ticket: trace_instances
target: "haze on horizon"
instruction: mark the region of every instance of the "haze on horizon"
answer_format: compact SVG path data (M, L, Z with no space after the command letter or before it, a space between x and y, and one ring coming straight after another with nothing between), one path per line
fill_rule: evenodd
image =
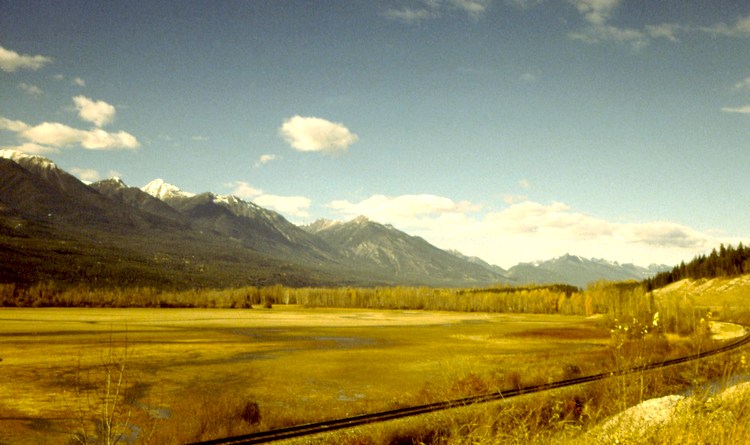
M157 177L193 193L233 194L271 209L302 225L320 218L347 220L360 215L503 267L570 254L642 265L686 261L721 244L746 243L750 232L750 190L748 183L750 111L750 6L730 1L687 1L676 4L630 0L415 0L306 2L302 1L103 3L0 0L0 147L44 155L86 182L117 176L139 188Z

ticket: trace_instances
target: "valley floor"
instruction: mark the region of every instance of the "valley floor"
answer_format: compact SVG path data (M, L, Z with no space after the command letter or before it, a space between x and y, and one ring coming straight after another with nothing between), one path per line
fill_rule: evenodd
M117 365L123 365L122 408L131 413L132 435L153 423L156 437L173 437L174 424L181 424L180 441L202 439L206 425L190 425L187 419L211 414L194 411L222 405L256 404L262 420L244 430L265 429L446 399L479 389L471 385L525 378L559 379L571 366L583 373L597 371L587 368L588 358L602 356L610 337L594 320L576 316L328 309L310 309L282 305L267 309L0 309L0 443L54 442L89 426L100 417L98 408L107 393L107 375L117 377Z

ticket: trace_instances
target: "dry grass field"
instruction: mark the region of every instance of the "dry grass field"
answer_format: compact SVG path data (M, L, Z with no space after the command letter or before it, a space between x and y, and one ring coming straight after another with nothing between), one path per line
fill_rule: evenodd
M76 437L80 440L104 436L103 424L118 430L124 439L137 439L142 443L174 443L242 433L456 397L478 391L561 378L572 371L588 374L607 351L611 335L594 320L579 316L499 314L341 309L312 309L281 305L268 309L0 309L0 443L65 443Z

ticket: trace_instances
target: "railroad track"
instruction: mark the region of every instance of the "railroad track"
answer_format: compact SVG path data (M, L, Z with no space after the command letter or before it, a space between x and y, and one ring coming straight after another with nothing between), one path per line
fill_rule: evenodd
M625 369L613 372L609 372L573 378L560 381L501 391L496 391L479 395L446 401L420 405L318 422L238 436L193 443L189 445L235 445L258 444L334 431L368 424L400 419L412 416L477 404L503 400L518 396L578 385L606 379L616 376L620 376L663 368L735 350L750 343L750 333L737 341L706 351L682 357Z

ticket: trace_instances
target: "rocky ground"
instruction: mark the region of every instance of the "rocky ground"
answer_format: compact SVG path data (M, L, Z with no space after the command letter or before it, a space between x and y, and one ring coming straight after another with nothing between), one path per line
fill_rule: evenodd
M665 438L674 438L676 433L690 437L699 437L706 432L701 430L703 425L709 425L722 429L722 425L733 426L739 421L746 421L742 414L743 409L750 401L750 381L729 387L718 393L708 396L692 396L670 395L645 401L618 414L588 432L586 443L607 444L618 444L665 443Z
M710 385L702 390L694 391L694 395L671 395L647 400L612 417L603 423L588 431L586 443L609 444L621 444L664 443L664 437L671 437L674 431L687 432L689 436L700 436L701 432L697 430L694 435L689 432L691 428L700 429L702 424L723 425L733 425L739 420L750 401L750 381L737 384ZM746 335L747 331L744 327L733 323L711 322L709 326L712 340L728 340ZM750 376L746 376L737 380L747 380Z

